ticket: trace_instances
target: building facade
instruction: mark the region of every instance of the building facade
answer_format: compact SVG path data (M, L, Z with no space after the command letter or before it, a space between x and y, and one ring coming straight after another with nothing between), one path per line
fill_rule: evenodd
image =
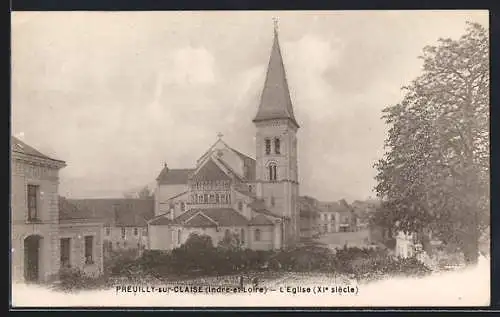
M237 235L243 247L262 250L279 249L293 246L299 241L300 231L297 134L299 126L295 119L280 48L276 29L264 86L256 116L252 120L256 128L256 158L244 154L226 144L221 137L198 159L194 168L182 169L170 169L166 164L158 176L155 194L155 217L148 222L149 249L173 249L184 243L191 233L209 234L215 246L228 234Z
M357 216L355 213L353 208L343 199L337 202L319 202L318 206L320 210L319 223L319 228L321 233L352 232L358 230L357 223Z
M320 233L320 227L319 222L321 211L318 207L319 202L315 199L311 197L307 196L300 196L299 199L300 221L300 236L302 240L309 240L317 237Z
M57 278L60 269L65 266L77 267L89 273L98 273L102 271L101 250L100 224L89 219L76 212L60 212L60 199L58 194L59 178L59 170L66 166L66 162L48 157L15 137L11 137L11 251L12 279L16 282L42 282Z
M148 248L147 220L153 218L154 212L155 201L153 197L150 198L125 198L121 199L117 198L103 199L69 199L70 202L82 210L86 210L95 218L99 220L103 225L101 234L103 238L103 247L105 256L112 255L113 251L117 251L134 250L141 251Z

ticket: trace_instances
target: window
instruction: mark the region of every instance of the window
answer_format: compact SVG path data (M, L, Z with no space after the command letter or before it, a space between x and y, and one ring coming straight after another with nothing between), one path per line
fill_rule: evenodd
M183 202L180 203L180 208L183 213L185 210L185 203Z
M138 236L138 228L134 228L134 235L137 236Z
M111 235L110 234L110 227L106 227L105 230L106 237L107 236Z
M179 228L177 235L177 241L180 246L181 243L181 231Z
M209 197L209 201L210 203L214 203L215 201L215 195L214 194L210 194Z
M252 193L253 189L252 185L248 185L248 189L250 193L251 191Z
M243 228L242 227L240 231L241 239L241 243L244 244L245 242L245 232Z
M265 152L268 156L271 152L271 140L266 138L265 141Z
M243 204L240 200L238 203L238 210L241 211L242 211L243 207Z
M255 229L254 234L254 240L256 241L260 241L261 237L261 233L260 229Z
M126 237L126 228L122 227L121 230L121 235L122 239L125 239Z
M85 263L88 264L92 264L94 263L93 256L93 236L85 236Z
M274 207L275 205L275 200L274 196L271 196L270 201L271 206Z
M208 203L208 194L204 194L204 203Z
M62 238L60 241L60 259L61 267L63 268L67 268L71 266L70 261L70 255L71 251L70 246L70 238Z
M268 166L269 174L269 180L272 181L276 181L277 177L277 168L275 164L271 164Z
M219 198L219 194L217 194L215 195L216 203L219 203L220 199Z
M275 154L280 154L280 140L279 138L275 138L274 142L275 144Z
M28 221L31 221L38 220L38 206L37 202L38 198L39 186L37 185L33 185L29 184L27 188L28 202L27 200L28 206Z

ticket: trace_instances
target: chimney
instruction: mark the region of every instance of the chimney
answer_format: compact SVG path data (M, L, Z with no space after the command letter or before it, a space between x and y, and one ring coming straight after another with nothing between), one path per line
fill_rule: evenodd
M118 222L119 210L119 205L115 203L114 205L113 203L113 223L116 225Z

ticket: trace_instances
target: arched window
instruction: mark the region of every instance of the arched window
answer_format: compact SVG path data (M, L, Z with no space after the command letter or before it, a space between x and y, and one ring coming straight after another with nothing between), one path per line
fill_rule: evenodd
M265 140L265 151L266 155L269 155L271 152L271 140L267 138Z
M177 239L179 246L181 243L181 231L182 230L178 229L177 235Z
M244 244L245 242L245 233L244 228L241 228L240 232L241 238L241 243Z
M243 207L243 204L240 200L238 203L238 210L241 211L242 211Z
M275 154L280 154L280 140L279 138L275 138L274 140L275 150Z
M272 163L268 165L269 180L272 181L276 181L277 179L277 168L276 164Z
M260 229L255 229L254 234L254 240L256 241L260 241L261 237L261 233Z
M251 191L252 193L253 189L252 185L248 185L248 189L250 193Z
M126 228L124 227L121 228L121 233L122 239L125 239L126 237Z
M215 202L218 203L220 202L219 196L218 192L216 195L215 193Z
M273 196L271 196L270 201L271 206L274 207L275 205L275 197Z
M185 203L183 202L180 203L180 208L183 213L185 210Z

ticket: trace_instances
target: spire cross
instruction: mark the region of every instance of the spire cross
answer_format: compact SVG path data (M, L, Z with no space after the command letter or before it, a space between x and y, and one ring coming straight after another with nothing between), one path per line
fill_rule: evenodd
M279 21L278 17L273 17L274 30L277 31L278 29L278 21Z
M217 135L218 139L220 139L224 136L223 135L220 131Z

